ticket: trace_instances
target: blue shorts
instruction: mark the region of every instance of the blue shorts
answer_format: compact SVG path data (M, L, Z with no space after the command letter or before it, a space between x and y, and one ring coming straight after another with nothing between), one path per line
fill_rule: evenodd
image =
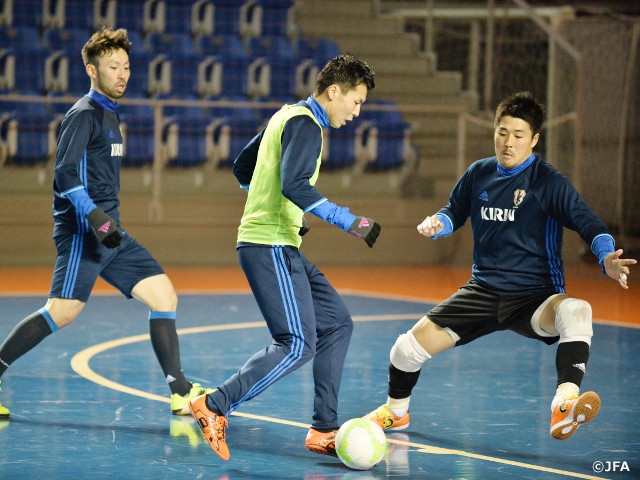
M49 298L75 299L86 303L98 277L102 278L117 289L128 298L132 298L131 292L137 283L146 278L165 273L160 265L152 256L148 250L131 237L125 231L121 229L122 239L120 246L114 249L110 249L101 244L93 233L54 236L54 241L57 251L57 256L50 290Z

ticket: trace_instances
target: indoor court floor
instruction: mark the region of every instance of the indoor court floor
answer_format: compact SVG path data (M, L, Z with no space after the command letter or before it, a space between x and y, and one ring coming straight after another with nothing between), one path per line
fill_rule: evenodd
M640 285L632 271L628 292L600 274L597 265L568 268L568 293L590 300L594 313L594 338L583 390L597 390L603 401L598 417L564 442L549 437L550 402L556 387L555 348L504 331L439 355L426 364L412 396L410 428L388 435L387 456L369 472L351 471L336 458L307 453L303 442L311 419L313 389L309 364L276 383L230 417L227 439L232 457L225 463L213 453L191 418L170 415L168 390L148 339L147 308L134 300L127 300L102 282L75 323L45 339L37 348L15 362L3 377L0 401L11 409L11 418L0 421L0 479L203 479L224 480L247 479L493 479L640 478ZM355 325L340 392L340 422L363 415L386 401L386 380L390 349L398 335L409 329L433 304L445 298L468 279L469 268L422 267L322 268L349 305ZM166 269L179 292L178 323L184 372L189 379L213 388L238 369L250 355L269 344L270 336L239 268L206 269ZM18 321L44 305L51 271L44 269L0 269L0 342Z

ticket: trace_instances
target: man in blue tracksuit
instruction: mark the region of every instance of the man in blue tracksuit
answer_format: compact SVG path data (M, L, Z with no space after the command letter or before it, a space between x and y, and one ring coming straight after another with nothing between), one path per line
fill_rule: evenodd
M338 428L338 394L344 362L353 328L351 317L343 301L321 272L300 250L304 213L308 212L362 239L372 248L381 227L371 219L354 215L345 207L340 207L327 199L314 186L319 173L323 144L322 127L338 128L358 115L369 90L374 89L374 72L367 64L350 55L342 55L328 62L319 75L314 95L294 105L286 105L271 118L267 127L246 146L234 163L234 174L248 195L238 234L237 248L240 264L247 278L273 339L271 345L257 353L236 373L209 395L203 395L190 403L193 414L213 450L226 461L230 455L226 440L227 417L243 403L259 394L283 376L312 360L315 392L313 421L306 440L306 448L315 453L335 455L334 437Z

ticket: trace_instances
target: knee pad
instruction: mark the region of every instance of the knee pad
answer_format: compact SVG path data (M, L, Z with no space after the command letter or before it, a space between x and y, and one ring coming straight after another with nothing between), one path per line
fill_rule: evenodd
M399 336L391 350L390 357L391 364L403 372L415 372L420 370L424 362L432 357L419 343L410 329L408 332Z
M555 326L560 336L559 343L581 341L591 345L591 339L593 335L592 322L592 310L590 304L583 300L575 298L567 298L561 302L557 309L555 319Z

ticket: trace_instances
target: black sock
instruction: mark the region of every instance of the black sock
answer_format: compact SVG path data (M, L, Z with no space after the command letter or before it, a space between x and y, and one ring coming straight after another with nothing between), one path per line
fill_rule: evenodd
M150 312L150 337L153 348L172 393L177 393L181 395L186 395L191 390L191 385L186 379L182 371L181 365L179 343L175 325L175 319L166 318L161 316L164 312Z
M398 369L392 364L389 364L389 374L388 379L389 381L388 396L394 399L403 399L410 396L413 388L417 383L420 374L420 370L413 372L405 372Z
M566 382L570 382L580 387L586 368L589 357L589 345L585 342L579 341L571 342L559 343L556 356L556 365L558 377L558 385Z
M52 333L52 330L41 312L37 311L20 321L5 340L0 347L0 377L14 361L32 349L37 345L46 337Z

